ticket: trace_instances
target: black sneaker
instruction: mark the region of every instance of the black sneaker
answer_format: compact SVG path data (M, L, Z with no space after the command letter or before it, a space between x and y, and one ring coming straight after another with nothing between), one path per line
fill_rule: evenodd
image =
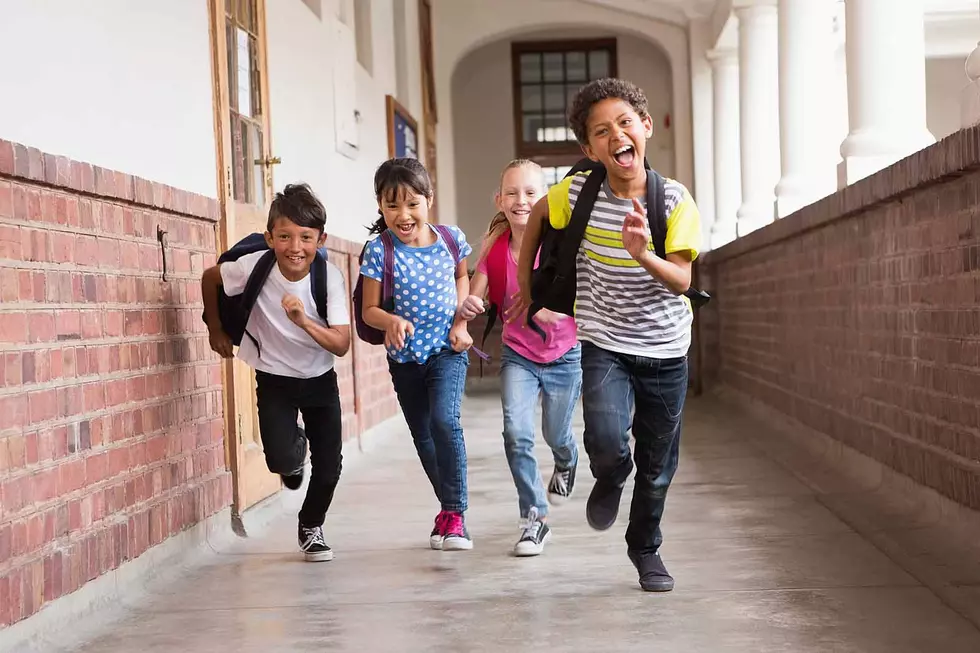
M615 523L618 513L621 497L625 483L617 484L599 478L594 485L587 502L586 513L588 523L593 529L602 531L608 529Z
M664 592L671 591L674 587L674 579L667 571L659 553L640 554L632 552L628 552L629 557L639 573L639 584L644 591L653 592Z
M322 527L318 526L314 527L305 527L300 525L298 531L298 539L300 548L304 551L306 560L312 562L328 561L332 560L333 556L332 550L326 544L323 537Z
M551 530L547 524L539 518L536 509L532 508L528 517L527 521L523 527L522 534L519 540L514 547L514 555L521 557L537 556L542 553L545 545L551 537Z
M291 490L298 490L301 486L303 482L305 470L303 465L291 474L287 475L281 475L282 482L285 487Z
M574 487L576 472L576 465L566 469L561 469L556 465L548 486L548 501L553 505L560 505L564 503L571 497Z

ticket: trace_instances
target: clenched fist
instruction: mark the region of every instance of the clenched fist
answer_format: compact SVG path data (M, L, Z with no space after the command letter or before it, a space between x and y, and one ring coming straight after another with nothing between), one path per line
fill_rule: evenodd
M281 304L288 317L293 323L302 328L305 324L308 318L305 311L305 307L302 301L297 297L291 294L287 294L283 296Z

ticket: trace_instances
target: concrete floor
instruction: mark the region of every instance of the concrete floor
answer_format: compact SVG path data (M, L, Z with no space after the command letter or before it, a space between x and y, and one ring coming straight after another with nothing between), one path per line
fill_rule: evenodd
M956 548L948 538L937 541L928 512L881 504L881 488L853 486L799 452L761 438L759 425L710 399L689 402L681 465L668 499L663 556L678 585L673 593L657 595L640 592L623 541L631 483L617 524L604 534L590 531L583 508L592 482L584 453L574 500L552 512L553 539L542 557L517 560L509 554L518 534L516 495L501 447L499 404L495 397L468 397L463 408L469 460L471 552L445 553L428 550L427 537L437 508L406 432L392 434L345 472L327 523L328 540L337 555L331 563L307 564L296 551L294 517L299 495L290 495L288 509L261 535L240 540L184 569L180 580L152 587L148 596L119 606L87 641L48 642L43 650L112 653L191 651L515 651L519 650L733 652L911 652L978 653L980 644L980 557L975 549ZM546 475L552 467L541 441L537 451ZM908 521L912 513L928 524Z

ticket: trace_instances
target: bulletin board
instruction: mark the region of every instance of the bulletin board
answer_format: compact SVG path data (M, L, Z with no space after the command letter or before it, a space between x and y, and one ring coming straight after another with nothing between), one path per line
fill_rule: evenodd
M419 159L418 152L419 143L417 123L408 111L390 95L386 95L386 104L388 139L388 150L389 158L398 158L407 157Z

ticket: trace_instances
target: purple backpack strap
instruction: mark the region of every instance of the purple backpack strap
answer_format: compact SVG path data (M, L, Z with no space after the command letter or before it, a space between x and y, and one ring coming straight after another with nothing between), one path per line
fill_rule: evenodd
M450 229L444 225L438 224L432 224L433 228L440 234L453 258L454 262L458 265L460 258L460 254L458 246Z
M392 239L391 231L385 230L381 235L381 240L384 251L384 255L381 306L386 307L393 297L394 293L393 289L394 283L394 245Z

